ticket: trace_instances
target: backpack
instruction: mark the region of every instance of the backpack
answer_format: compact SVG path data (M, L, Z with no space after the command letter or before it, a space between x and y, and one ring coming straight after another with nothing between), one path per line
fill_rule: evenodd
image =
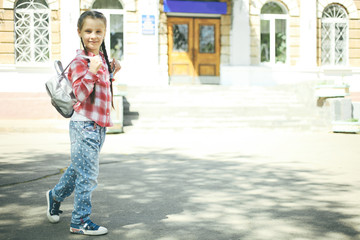
M72 116L74 111L73 106L77 101L75 96L73 93L72 85L65 73L68 68L72 62L70 62L64 70L61 61L57 60L54 63L55 69L57 74L46 82L45 84L47 92L51 98L51 103L55 108L63 117L68 118Z

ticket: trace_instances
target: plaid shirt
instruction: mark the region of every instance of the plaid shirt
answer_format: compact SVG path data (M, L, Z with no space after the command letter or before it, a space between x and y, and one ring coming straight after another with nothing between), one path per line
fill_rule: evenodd
M69 79L72 83L74 93L78 101L74 106L74 110L78 113L97 123L99 125L103 127L110 127L113 125L110 118L111 106L111 96L109 76L108 68L102 53L100 55L103 61L103 66L98 71L96 75L89 71L88 62L86 58L81 57L81 55L86 56L85 51L81 50L77 50L77 55L69 67L68 76ZM94 103L91 103L90 95L93 91L95 85L95 99ZM88 53L88 57L96 56L92 52Z

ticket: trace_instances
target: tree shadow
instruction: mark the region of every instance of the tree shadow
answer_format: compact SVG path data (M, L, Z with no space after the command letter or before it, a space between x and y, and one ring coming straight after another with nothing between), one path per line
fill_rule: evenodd
M0 157L0 187L3 187L17 184L31 181L45 177L55 175L60 173L61 169L70 163L70 154L43 154L38 150L31 150L29 151L20 152L14 153L2 153ZM1 159L5 159L7 160L1 163Z
M101 159L99 184L93 196L93 220L106 226L110 232L103 239L162 239L181 240L204 239L208 240L251 239L360 239L360 232L355 228L359 221L358 201L344 201L337 197L356 194L360 186L333 182L328 179L329 172L308 169L296 162L290 162L292 166L276 162L266 162L266 156L251 156L234 153L223 153L195 158L184 154L174 153L173 149L163 149L156 151L147 148L136 154L126 155L104 153ZM53 176L33 182L0 188L0 238L5 239L25 239L26 235L34 239L48 239L48 235L55 239L77 239L82 237L68 233L72 207L72 197L62 204L62 208L65 212L60 223L55 225L48 223L45 216L46 202L44 192L56 184L60 176ZM31 156L42 162L59 156L44 155L37 153Z

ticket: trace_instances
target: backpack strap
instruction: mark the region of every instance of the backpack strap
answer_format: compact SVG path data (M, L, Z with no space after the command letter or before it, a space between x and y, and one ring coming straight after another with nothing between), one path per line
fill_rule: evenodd
M68 69L72 62L73 62L77 59L76 58L72 60L65 68L66 69L63 69L62 62L59 60L55 60L54 64L55 68L56 71L58 75L64 75L67 69ZM83 55L77 55L79 56L86 59L88 62L88 67L90 63L90 57Z
M64 75L64 74L69 67L70 65L74 60L73 60L67 65L65 69L64 70L61 62L62 61L56 60L55 59L54 66L56 71L58 75Z

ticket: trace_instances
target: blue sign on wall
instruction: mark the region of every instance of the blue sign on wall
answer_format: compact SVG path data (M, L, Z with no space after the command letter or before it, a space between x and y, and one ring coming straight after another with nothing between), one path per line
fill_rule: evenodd
M155 35L155 16L153 15L142 15L142 34L147 35Z
M226 14L227 12L227 3L225 2L217 2L195 1L184 1L168 0L164 0L164 12L172 12L189 13L193 13L214 14Z

